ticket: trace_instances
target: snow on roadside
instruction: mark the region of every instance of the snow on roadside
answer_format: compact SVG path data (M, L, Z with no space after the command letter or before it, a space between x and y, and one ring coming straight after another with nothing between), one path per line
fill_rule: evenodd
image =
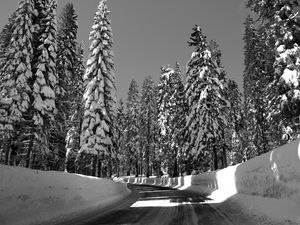
M219 170L196 175L174 178L154 178L150 179L142 178L124 178L124 181L131 183L156 185L173 187L178 189L196 192L206 196L211 199L208 203L225 211L228 215L235 214L240 214L236 218L249 218L256 222L250 223L241 222L236 224L300 224L300 139L299 139L266 153L254 158L246 162Z
M297 203L287 199L281 199L267 198L259 196L254 196L242 194L236 194L225 201L217 204L210 204L215 208L229 216L238 224L249 225L300 225L300 207Z
M62 218L77 212L90 209L102 207L106 206L127 196L130 192L124 184L114 182L110 180L76 174L69 174L64 172L31 170L25 168L0 165L0 217L1 225L16 225L39 224L44 221L54 220L57 218Z

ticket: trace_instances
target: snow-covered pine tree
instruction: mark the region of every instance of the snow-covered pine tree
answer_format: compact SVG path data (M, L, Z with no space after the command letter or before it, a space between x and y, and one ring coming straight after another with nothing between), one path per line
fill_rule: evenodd
M218 156L217 143L222 141L223 131L227 121L225 114L227 110L227 102L224 95L224 88L222 83L219 79L219 75L216 67L211 57L211 53L208 49L206 38L202 33L200 26L195 25L188 45L195 47L195 52L193 52L191 59L188 63L187 68L187 82L185 88L186 96L188 104L188 112L186 128L188 133L188 139L185 148L187 152L194 156L197 161L206 164L208 157L213 160L212 167L217 170L218 166ZM197 167L201 167L205 170L206 165L200 165L197 162Z
M126 106L127 110L126 115L126 154L125 152L126 159L127 171L127 175L130 175L131 171L131 168L134 168L135 175L138 176L139 170L138 172L139 166L139 159L140 139L141 135L140 134L140 120L139 122L140 116L140 97L137 82L133 79L130 84L127 100Z
M33 20L36 15L36 11L34 9L34 1L30 0L21 1L13 19L11 28L12 32L9 42L9 50L5 57L5 61L1 68L1 85L0 83L1 96L3 99L7 99L10 103L3 108L2 109L6 116L5 123L5 127L1 127L5 130L7 136L10 140L11 146L16 140L17 132L19 132L20 123L21 123L30 106L30 96L32 89L29 80L33 78L31 61L33 57L33 35L35 31L35 28L33 24ZM7 146L7 150L6 152L8 155L10 146Z
M248 146L245 123L244 122L244 117L242 99L242 95L240 91L236 82L230 79L228 79L225 85L226 93L229 104L228 123L225 134L225 141L229 146L229 157L230 165L234 165L243 161L246 147Z
M300 28L300 21L298 15L298 0L277 0L271 1L253 0L249 0L247 6L253 11L258 14L260 19L265 25L270 34L275 38L275 43L273 47L275 51L276 55L274 66L275 71L274 75L270 81L269 87L275 89L277 93L271 93L270 98L267 100L272 104L269 108L269 117L273 117L276 122L281 126L284 134L283 136L286 141L295 139L299 132L299 116L300 112L299 107L300 103L299 96L299 60Z
M174 162L174 167L173 176L175 177L179 176L179 172L181 171L183 160L183 148L185 140L185 136L184 135L185 131L186 117L188 110L187 101L186 101L182 74L179 63L177 62L176 62L172 81L174 88L175 91L173 92L172 99L173 97L176 104L174 116L173 130L174 128L173 135L175 146L174 144L176 158Z
M181 76L180 66L177 62L174 70L170 67L162 67L160 80L158 86L158 122L160 129L160 147L162 150L165 163L168 168L169 174L174 177L179 175L179 166L178 164L181 147L182 142L180 133L182 132L185 117L185 113L184 100L182 99L184 87L182 83Z
M56 66L58 79L58 83L55 88L56 100L55 102L58 112L55 117L55 121L51 128L51 150L56 156L55 160L61 169L63 169L65 160L66 150L65 148L66 144L67 133L72 124L72 116L75 112L72 107L77 95L73 95L77 86L78 76L76 72L77 68L78 55L77 46L77 31L78 27L77 22L77 15L72 3L67 3L63 8L61 13L58 18L57 37L57 53Z
M87 68L84 77L85 89L83 97L84 105L84 115L82 125L82 130L80 144L81 145L80 152L85 152L93 154L100 157L100 159L106 158L110 159L112 156L112 136L113 134L112 125L115 112L116 94L114 68L112 46L113 42L112 40L111 23L108 17L109 12L107 6L106 0L102 0L99 4L98 9L94 18L94 21L90 35L90 41L91 41L89 58L87 62Z
M226 78L227 74L222 64L221 58L222 54L218 44L215 40L211 40L208 46L208 48L211 53L211 58L215 65L217 73L218 73L218 78L223 86L224 87L223 94L226 98L227 100L228 94L228 90L225 88L227 88L230 81L227 77ZM219 158L221 159L222 165L221 163L223 169L224 168L228 166L227 162L228 154L230 146L229 143L231 142L227 142L225 137L228 132L230 133L229 124L222 130L220 131L224 134L222 134L222 141L218 141L218 147L220 150L220 154ZM226 115L227 111L228 113L230 112L225 109L224 110L224 116L225 114L228 119L228 115Z
M244 36L245 46L245 58L244 63L245 67L244 74L244 86L245 108L245 120L247 132L248 144L246 148L245 157L246 160L266 152L268 151L268 124L266 116L267 112L267 93L265 87L269 85L267 79L269 75L268 67L270 58L266 58L268 45L266 45L267 41L264 37L261 28L256 29L253 19L248 16L245 23L245 32Z
M75 70L76 76L74 76L74 88L71 93L73 99L71 106L71 112L73 112L69 120L68 126L68 130L66 138L66 153L65 166L65 170L69 172L77 172L77 163L80 158L78 152L80 148L80 139L81 125L83 117L82 97L84 89L83 88L83 78L85 70L84 63L84 51L82 45L77 46L77 58L75 66Z
M45 1L43 9L38 14L43 14L40 21L38 35L37 39L39 44L35 51L36 63L33 67L34 74L32 94L33 100L33 120L35 128L35 134L34 135L37 139L40 148L47 152L49 151L48 140L49 136L50 124L54 121L54 117L57 111L55 103L55 87L57 83L56 63L56 54L57 50L56 39L57 28L56 13L57 4L56 0Z
M63 97L66 96L66 98L70 97L68 92L71 87L72 89L73 79L75 76L76 78L75 67L77 55L77 40L76 42L78 25L77 24L77 15L75 11L74 7L72 3L67 3L64 7L59 17L58 24L58 29L57 42L58 46L57 63L57 68L59 79L59 84L57 87L57 92L59 97Z
M11 125L8 119L7 109L11 103L11 99L10 99L1 95L2 91L0 89L0 140L1 144L0 145L0 149L3 149L6 154L5 160L5 164L8 164L8 140L9 136L6 131L13 129L9 127L11 126ZM13 29L12 31L14 19L16 15L14 12L8 20L8 23L5 25L1 31L0 36L0 83L2 83L2 79L4 78L6 72L1 69L5 65L8 53L7 48L8 50L10 44L13 31Z
M127 127L126 120L126 114L123 100L121 99L120 99L117 112L115 127L114 132L115 132L114 137L115 139L114 144L115 142L115 147L116 157L114 163L114 170L119 178L120 172L120 170L122 167L124 172L124 167L126 164L126 151L125 153L126 147L125 148L126 142L126 131ZM124 173L125 172L121 173L124 174Z
M173 148L174 146L172 123L174 118L173 108L176 103L171 97L174 91L172 88L171 80L174 73L174 69L169 66L166 67L162 66L161 69L161 74L160 79L158 85L158 122L160 130L160 146L163 156L163 166L168 168L169 173L170 175L173 168L174 158L172 146ZM177 159L177 156L174 157Z
M13 27L14 20L16 16L16 13L13 13L8 20L8 22L3 28L1 31L0 36L0 68L2 68L4 66L8 52L7 50L11 41L13 30L12 31ZM0 81L2 76L0 74Z
M154 82L151 76L147 76L143 82L141 100L141 107L140 111L141 113L140 120L141 118L140 125L140 131L142 136L142 140L145 144L145 146L143 146L144 151L145 165L145 174L148 178L150 175L150 157L153 156L154 151L150 151L154 149L154 145L153 140L155 132L155 126L156 126L155 122L157 119L157 111L156 113L157 105L155 93L155 89Z

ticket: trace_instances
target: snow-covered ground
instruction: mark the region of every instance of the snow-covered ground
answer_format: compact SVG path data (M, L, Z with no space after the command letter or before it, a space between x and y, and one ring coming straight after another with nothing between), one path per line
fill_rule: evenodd
M60 220L66 217L94 209L103 207L108 205L127 196L130 192L124 184L119 183L117 184L111 180L92 177L75 174L70 174L63 172L30 170L23 168L0 165L0 225L14 225L41 224L45 221L52 221Z
M200 193L205 195L212 199L210 202L212 206L216 207L229 213L235 212L240 214L236 218L248 217L254 221L252 224L300 224L300 140L296 140L288 144L241 164L225 168L221 170L198 175L175 178L128 178L124 180L131 183L137 183L155 185L168 186Z

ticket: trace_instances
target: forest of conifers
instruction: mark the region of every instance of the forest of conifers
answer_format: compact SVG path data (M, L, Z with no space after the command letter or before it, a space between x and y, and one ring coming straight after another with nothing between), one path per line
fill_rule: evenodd
M135 80L131 81L125 101L118 97L115 83L119 75L115 73L112 34L112 29L106 0L101 0L95 14L91 32L88 58L84 59L84 49L77 39L78 24L76 12L72 3L67 4L57 16L57 0L21 0L17 9L10 17L0 33L0 163L37 169L73 172L102 177L126 175L161 176L164 172L173 177L185 174L194 174L219 169L242 162L298 138L299 131L300 97L299 85L300 63L300 20L297 12L299 8L297 0L248 0L247 7L252 13L245 20L244 44L243 94L235 81L229 79L222 62L222 54L216 40L208 40L199 25L192 26L190 38L184 45L190 48L192 53L185 69L175 61L174 66L162 65L158 83L150 76L146 77L140 86Z

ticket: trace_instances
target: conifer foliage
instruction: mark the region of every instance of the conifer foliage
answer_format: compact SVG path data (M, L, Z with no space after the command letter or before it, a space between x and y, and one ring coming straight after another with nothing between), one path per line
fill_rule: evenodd
M228 123L224 114L227 110L227 102L223 93L223 86L219 79L219 75L213 62L212 57L207 45L206 37L203 35L200 27L196 25L193 29L189 43L189 45L195 47L195 51L188 63L187 74L187 81L185 89L188 108L187 122L186 127L188 135L188 140L186 149L196 160L205 161L206 158L214 159L213 166L216 170L218 167L218 156L216 143L220 142L222 139L224 126Z
M90 36L91 45L90 46L90 54L87 63L87 68L84 77L85 89L83 97L84 105L84 113L82 125L81 140L81 147L80 151L98 155L110 155L112 147L112 133L113 135L112 124L113 114L115 102L115 85L114 68L112 46L112 35L110 21L108 18L109 11L105 0L104 0L99 3L98 10L94 18L94 22Z
M135 168L135 174L138 175L139 155L140 137L141 139L140 130L140 96L137 82L133 79L130 84L127 100L126 109L127 107L126 118L126 154L125 152L126 160L125 158L127 172L130 174L131 167Z

